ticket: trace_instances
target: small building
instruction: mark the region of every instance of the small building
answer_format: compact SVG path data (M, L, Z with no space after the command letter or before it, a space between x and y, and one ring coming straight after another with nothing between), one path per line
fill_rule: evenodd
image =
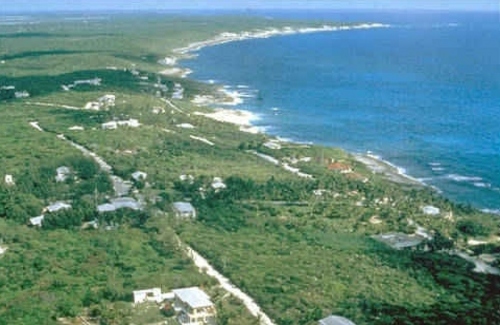
M373 236L373 238L385 244L390 246L395 249L400 249L413 248L417 246L423 242L424 238L420 236L416 235L409 235L402 233L388 233L384 234L378 235Z
M192 218L192 219L196 218L196 212L193 206L188 202L175 202L173 205L173 209L176 216L176 217L181 218Z
M101 107L101 106L99 102L90 101L92 102L87 102L85 106L84 107L85 110L88 110L99 111Z
M66 181L66 180L71 173L70 167L62 166L56 169L56 177L55 175L56 182L62 182Z
M5 184L10 186L15 185L15 183L12 175L8 174L6 174L4 179L5 183Z
M137 119L128 119L130 120L126 120L118 121L116 122L118 126L134 127L135 128L140 126L141 125Z
M44 215L39 215L41 216L34 217L29 219L29 222L31 226L41 227L44 219Z
M177 289L173 290L174 298L174 309L179 313L177 319L181 325L197 325L216 324L216 311L215 306L211 301L209 296L203 291L197 287Z
M192 175L188 174L189 175L184 174L182 175L180 175L179 178L181 181L186 181L190 184L192 184L194 181L194 177Z
M8 249L8 247L4 246L0 246L0 255L3 255Z
M149 289L133 291L133 296L134 302L135 304L147 302L153 302L160 303L164 300L162 294L161 289L159 288L151 288L153 289Z
M75 125L76 126L72 126L68 128L68 130L75 131L83 131L84 129L84 127Z
M217 190L225 189L227 187L225 183L224 183L220 177L214 177L211 186L214 190L219 191Z
M427 215L431 215L435 216L440 214L440 209L436 207L432 206L428 205L430 206L426 206L422 207L422 212Z
M131 174L132 178L136 181L142 181L146 180L147 176L147 173L141 171L137 171Z
M115 104L116 96L111 94L106 94L98 99L100 106L114 106Z
M332 315L328 317L323 319L318 322L319 325L357 325L348 319L340 316Z
M43 210L46 211L53 213L51 212L55 212L66 209L71 209L72 207L71 205L60 201L58 201L48 206Z
M116 121L112 121L104 123L101 125L102 129L108 130L112 130L117 129L118 125Z
M17 91L19 92L15 92L15 98L19 99L20 98L26 98L30 97L30 96L29 92L25 91Z
M133 198L129 197L118 197L120 198L115 198L110 200L110 203L108 203L102 204L97 206L97 211L100 213L111 212L116 211L116 210L125 208L135 210L142 210L142 204L137 201Z

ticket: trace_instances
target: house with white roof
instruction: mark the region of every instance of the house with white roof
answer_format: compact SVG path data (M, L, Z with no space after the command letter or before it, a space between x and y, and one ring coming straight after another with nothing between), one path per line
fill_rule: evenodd
M6 185L15 185L15 183L12 175L6 174L4 180Z
M188 287L190 288L185 288L173 290L174 298L174 309L179 313L177 319L181 325L195 325L216 324L216 311L215 306L208 295L198 287Z
M221 180L223 179L219 177L214 177L211 186L212 188L217 191L223 189L225 189L227 187L225 183Z
M142 181L146 180L147 176L147 173L141 171L137 171L131 174L132 178L136 181Z
M43 210L53 213L51 212L56 212L65 209L69 209L73 207L69 204L59 201L48 206Z
M176 217L181 218L196 218L196 212L193 206L188 202L175 202L173 205L173 209L176 216Z
M129 197L118 197L120 198L115 198L110 200L110 203L105 203L97 206L97 209L99 213L110 212L116 211L116 210L125 208L133 210L141 210L143 209L143 205L133 198Z
M153 302L160 303L164 300L162 294L161 289L159 288L152 288L150 289L149 289L133 291L133 295L134 303L137 304L147 302Z
M348 319L340 316L332 315L319 321L318 325L357 325Z
M30 218L29 221L30 225L32 226L41 227L44 219L44 215L40 215L40 216Z
M56 169L56 177L55 175L56 182L62 182L66 181L66 180L71 173L71 171L69 167L65 166L61 166Z
M424 214L429 215L433 215L435 216L440 214L440 209L436 207L432 206L428 205L430 206L426 206L422 207L422 210Z

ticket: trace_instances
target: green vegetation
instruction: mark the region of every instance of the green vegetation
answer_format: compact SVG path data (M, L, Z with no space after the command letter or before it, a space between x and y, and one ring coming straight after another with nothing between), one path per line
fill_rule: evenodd
M0 258L0 324L58 324L83 316L95 324L157 323L172 316L166 309L163 315L156 306L132 306L131 291L155 286L166 290L195 285L205 288L215 302L220 324L257 324L242 304L217 287L214 280L199 272L177 244L177 236L205 256L219 271L250 295L277 324L312 324L331 313L347 316L358 324L500 324L499 276L474 273L472 264L450 253L452 249L467 250L470 238L487 242L473 248L472 254L499 254L497 218L449 201L429 189L411 184L396 184L375 173L340 149L284 143L279 151L264 147L268 136L240 132L236 126L221 123L193 113L209 111L189 102L195 94L208 94L215 88L186 79L157 74L163 67L156 62L176 48L224 32L291 25L301 26L305 23L242 17L192 17L145 15L113 16L105 20L65 21L58 17L40 17L41 23L24 27L0 26L0 85L30 92L31 98L16 99L12 88L0 91L1 137L0 176L11 175L15 184L0 184L0 246L9 248ZM95 208L115 195L109 171L102 170L95 160L71 145L71 141L101 156L112 168L111 173L133 183L131 195L147 206L142 212L123 209L99 214ZM388 232L414 233L419 225L434 235L415 250L395 250L374 240L370 236ZM170 211L172 202L189 200L197 208L198 219L188 222L177 220ZM70 202L73 208L45 214L42 228L27 227L29 218L40 215L49 204L59 201ZM250 149L274 157L314 176L310 179L302 178L253 154ZM117 96L115 105L98 111L78 109L108 93ZM138 127L119 126L116 130L103 130L102 122L136 119L142 124ZM56 181L56 168L66 165L71 173L63 182ZM80 84L66 91L61 86L100 77L100 85ZM174 84L184 87L185 100L171 100ZM334 161L351 167L351 174L327 168ZM421 208L430 204L440 209L440 216L425 215ZM216 190L211 185L215 177L221 177L227 188ZM147 179L133 182L131 174L139 170L147 173ZM182 122L195 126L191 129L178 127ZM180 180L180 175L191 175L193 180ZM36 121L43 132L29 124ZM87 223L97 221L97 230Z

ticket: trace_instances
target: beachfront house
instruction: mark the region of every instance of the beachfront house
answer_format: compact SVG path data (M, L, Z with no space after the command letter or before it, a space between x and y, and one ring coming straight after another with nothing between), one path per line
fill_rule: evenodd
M193 219L196 218L196 211L192 205L188 202L176 202L173 204L173 208L175 216L179 218L189 218Z
M323 319L318 322L318 325L357 325L348 319L341 316L332 315Z
M211 301L208 295L198 287L190 287L188 288L177 289L173 290L174 298L174 309L179 313L177 319L181 325L197 325L216 324L216 311L215 306Z

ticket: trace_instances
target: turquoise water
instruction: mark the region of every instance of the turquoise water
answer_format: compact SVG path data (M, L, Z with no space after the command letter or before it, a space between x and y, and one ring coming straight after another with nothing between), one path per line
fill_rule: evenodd
M349 13L345 12L319 13L289 13L271 13L278 17L389 23L392 27L383 29L357 30L295 35L230 43L202 49L196 59L182 62L194 71L192 77L199 80L214 80L248 96L238 108L250 110L261 117L255 124L266 127L268 133L295 140L341 147L354 152L370 151L405 169L408 174L440 189L444 195L456 201L491 210L500 209L500 22L498 14L484 13Z

